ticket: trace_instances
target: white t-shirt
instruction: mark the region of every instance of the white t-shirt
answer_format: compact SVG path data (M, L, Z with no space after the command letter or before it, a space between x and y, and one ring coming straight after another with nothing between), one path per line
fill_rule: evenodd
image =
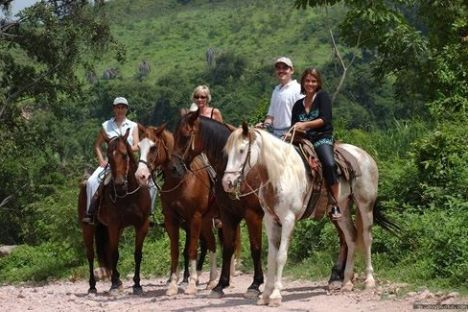
M102 125L103 129L105 132L108 138L110 139L117 136L124 136L128 128L130 131L129 135L127 139L128 142L132 147L133 143L133 132L138 127L137 123L134 122L126 118L121 124L120 129L117 125L115 121L115 118L111 118L110 120L105 121Z
M275 129L280 129L289 128L291 125L291 114L292 108L296 101L304 97L300 92L301 88L300 84L295 80L291 80L285 85L277 85L273 90L270 104L269 109L267 115L273 117L273 121L272 126Z

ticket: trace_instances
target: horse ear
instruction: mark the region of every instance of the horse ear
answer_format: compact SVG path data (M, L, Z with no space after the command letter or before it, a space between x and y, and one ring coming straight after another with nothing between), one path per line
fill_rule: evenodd
M186 108L181 108L179 112L181 118L182 117L183 117L190 111Z
M155 133L157 134L155 135L160 135L165 129L167 125L167 122L163 124L159 127L157 129Z
M225 127L231 132L232 132L238 128L230 124L226 123L224 123Z
M187 116L187 122L191 125L193 126L195 122L199 116L199 110L198 110L194 112L190 112Z
M242 128L243 132L242 133L244 137L247 137L249 133L249 130L248 125L244 120L242 123Z
M139 123L137 123L139 136L140 139L144 137L145 136L146 128L146 127Z
M126 131L124 136L122 137L126 140L124 141L127 141L128 136L130 132L130 128L129 127Z

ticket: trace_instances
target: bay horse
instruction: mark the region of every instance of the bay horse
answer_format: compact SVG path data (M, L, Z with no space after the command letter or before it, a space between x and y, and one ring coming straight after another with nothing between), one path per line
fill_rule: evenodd
M180 118L175 131L175 150L188 164L198 155L204 152L210 163L216 171L217 177L215 184L215 198L219 208L219 212L222 223L223 242L222 263L221 275L218 284L212 290L209 296L214 299L224 295L223 289L229 286L231 273L230 266L235 247L236 232L243 218L246 223L249 235L250 249L254 267L254 275L252 284L248 288L245 297L256 298L260 292L259 288L264 279L261 262L262 230L262 221L264 213L256 195L250 194L238 199L234 198L223 190L221 180L227 160L223 152L224 146L232 130L229 126L212 119L200 116L198 111L188 113ZM255 172L247 177L251 186L260 182Z
M89 288L88 293L96 293L96 281L93 268L94 260L94 241L96 245L96 252L99 263L111 276L111 292L121 288L122 284L117 266L119 258L118 245L123 229L129 226L133 226L135 230L135 238L134 259L135 263L133 293L139 295L143 292L140 282L140 270L143 244L149 228L149 217L151 201L148 189L140 187L135 177L137 165L130 146L127 142L129 131L128 129L125 135L111 138L106 140L108 145L107 156L111 170L111 176L104 181L102 192L99 197L99 205L96 221L96 226L81 222L82 231L89 268ZM86 209L86 185L81 185L78 203L79 220L83 219Z
M198 268L196 263L199 238L203 248L208 249L210 262L210 277L206 289L212 289L215 285L215 281L217 277L216 258L216 241L212 229L212 221L218 210L216 204L212 199L210 178L207 171L207 167L200 158L195 158L188 169L179 157L173 153L174 143L174 137L164 126L158 127L147 127L139 144L140 152L139 166L135 174L141 186L147 186L153 171L161 169L164 176L164 183L160 191L160 195L165 228L170 239L171 260L169 284L166 294L171 296L178 293L177 283L178 277L177 271L179 254L179 228L183 227L187 233L186 244L186 250L189 262L189 280L185 293L194 295L197 291L197 285L202 263L201 259Z
M269 240L268 255L268 271L265 289L258 303L276 306L281 303L282 274L287 258L289 243L295 223L305 212L307 205L305 201L308 189L312 187L311 180L301 157L293 145L277 138L264 130L256 129L251 129L244 123L241 128L234 131L231 135L226 145L225 150L228 155L228 160L223 179L223 186L226 192L234 192L238 184L247 184L246 177L253 168L260 167L261 186L256 190L266 214L264 219ZM339 196L336 200L343 213L343 218L336 220L332 220L346 243L341 246L340 258L345 259L343 290L351 290L353 286L353 279L354 253L358 242L363 244L365 257L366 273L365 286L372 289L375 285L371 260L372 228L375 212L378 216L383 217L383 213L375 211L376 207L378 179L378 169L375 161L366 151L347 143L340 146L356 158L360 173L348 181L339 176ZM351 200L356 206L356 223L354 223L351 214ZM382 225L389 225L388 219L380 219Z

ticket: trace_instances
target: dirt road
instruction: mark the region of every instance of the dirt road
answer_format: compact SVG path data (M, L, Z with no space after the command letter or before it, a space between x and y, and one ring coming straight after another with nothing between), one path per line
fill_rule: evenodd
M373 311L390 312L413 311L434 311L434 309L423 309L412 304L420 302L437 302L446 304L463 301L457 294L433 294L427 291L408 294L402 297L398 296L401 285L391 285L381 286L373 291L356 290L346 293L328 293L325 282L299 281L285 280L282 293L283 297L283 302L281 306L276 308L256 305L256 300L243 298L243 294L251 282L251 275L242 274L233 278L232 286L225 290L226 294L222 299L211 299L207 297L209 292L205 290L208 273L203 273L198 294L194 296L185 295L183 291L185 285L181 286L177 295L170 297L165 295L166 285L165 278L142 279L144 294L140 296L132 295L132 279L125 280L122 291L111 295L107 292L111 282L103 281L97 283L98 295L87 295L88 285L86 281L71 282L67 281L52 282L41 286L0 286L0 311L115 311L119 312L128 311L267 311L312 311L317 312L324 311L348 312ZM466 311L463 306L457 305L457 309L452 311ZM435 306L439 308L444 306Z

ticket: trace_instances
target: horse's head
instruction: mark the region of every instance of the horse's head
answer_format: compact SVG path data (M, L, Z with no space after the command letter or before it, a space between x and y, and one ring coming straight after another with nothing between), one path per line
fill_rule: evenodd
M128 187L128 172L130 168L130 164L132 155L131 148L127 141L130 130L128 128L125 134L126 135L114 137L108 140L107 156L111 170L113 183L117 190L127 191Z
M140 185L148 186L149 179L153 171L166 164L170 161L174 145L174 140L172 135L169 131L165 130L165 124L160 127L150 127L146 128L142 135L143 139L139 142L140 156L138 168L135 175Z
M176 128L175 135L175 145L174 150L177 154L181 155L184 161L188 164L198 155L202 152L204 147L200 135L200 127L199 112L198 110L194 112L189 112L182 115Z
M239 190L241 184L245 179L251 168L257 164L260 154L260 149L258 143L258 139L259 135L253 129L249 129L245 121L240 128L232 132L225 146L224 151L228 155L228 159L222 182L223 182L223 187L226 192L235 192Z

